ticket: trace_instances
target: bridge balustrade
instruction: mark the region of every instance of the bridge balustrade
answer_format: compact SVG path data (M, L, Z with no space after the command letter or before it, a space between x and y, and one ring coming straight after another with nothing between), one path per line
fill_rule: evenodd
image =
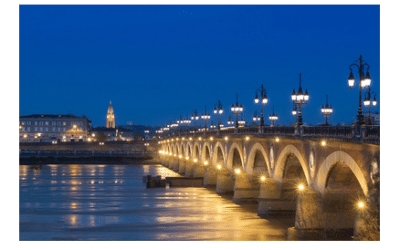
M304 127L303 128L303 134L301 135L308 136L318 136L337 137L351 137L353 132L353 128L350 126L306 126Z
M237 133L240 134L258 134L259 132L259 128L257 127L241 127L237 129Z
M211 136L218 135L222 136L227 135L259 135L272 136L276 135L283 136L281 135L287 136L308 138L327 137L331 140L344 141L349 141L363 143L370 143L379 144L380 132L380 125L366 125L356 128L358 127L354 126L302 126L299 131L295 126L264 126L261 131L258 127L250 127L228 128L220 130L212 130L187 133L189 132L181 133L178 136ZM169 137L173 137L175 135L166 135Z

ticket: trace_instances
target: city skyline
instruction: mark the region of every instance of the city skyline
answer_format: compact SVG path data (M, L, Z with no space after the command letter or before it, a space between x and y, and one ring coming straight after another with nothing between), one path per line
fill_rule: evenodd
M112 99L116 125L124 125L131 121L135 124L154 126L164 126L182 116L191 116L195 108L201 116L206 106L212 121L216 122L216 117L213 113L214 104L221 100L224 111L222 121L225 125L229 116L234 117L230 110L231 105L235 103L236 93L244 109L243 117L250 124L255 111L260 112L260 105L254 104L255 91L263 84L270 102L264 107L264 120L269 124L268 116L274 111L279 118L275 125L291 125L296 121L291 112L293 105L290 98L293 89L298 89L300 72L302 76L302 88L310 93L310 100L303 110L303 120L305 124L320 124L326 121L320 110L328 95L333 111L328 123L335 125L342 122L349 124L356 120L358 101L358 82L352 90L348 87L349 66L361 55L370 66L371 88L376 94L378 105L371 109L372 113L380 110L380 5L374 5L284 5L223 5L160 5L98 6L70 5L66 6L20 5L20 115L39 114L63 114L86 115L92 122L92 126L105 126L108 103ZM359 26L355 13L364 13L368 18ZM198 125L205 124L198 120Z

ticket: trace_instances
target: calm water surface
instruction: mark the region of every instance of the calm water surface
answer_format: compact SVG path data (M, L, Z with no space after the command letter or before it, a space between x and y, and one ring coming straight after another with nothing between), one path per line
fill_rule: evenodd
M143 240L147 241L164 240L271 240L276 241L285 239L286 229L294 224L293 219L260 219L256 213L256 204L240 205L233 203L231 197L224 197L216 194L214 189L200 188L164 188L146 189L142 179L143 175L180 176L171 170L160 165L44 165L41 170L34 170L25 165L19 165L20 195L20 240Z

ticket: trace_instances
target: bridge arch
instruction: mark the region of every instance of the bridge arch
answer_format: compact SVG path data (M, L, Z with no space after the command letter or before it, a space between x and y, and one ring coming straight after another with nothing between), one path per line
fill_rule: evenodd
M202 160L200 159L201 155L200 147L199 143L195 143L193 147L194 147L193 154L192 152L193 156L193 159Z
M252 177L255 165L255 164L259 166L259 164L261 160L263 164L261 166L265 164L265 173L269 176L271 176L271 170L267 153L261 143L257 142L251 148L248 155L247 159L248 159L247 163L245 167L245 171Z
M226 158L224 153L223 146L221 143L222 142L217 142L214 146L212 157L212 163L216 165L218 164L222 164L225 165L225 160Z
M310 185L310 180L308 166L301 153L294 145L289 144L281 151L277 159L274 172L274 179L278 181L278 182L282 182L284 177L284 173L287 159L290 155L293 155L299 162L305 176L308 185Z
M240 168L243 172L244 168L244 160L242 151L240 146L235 142L234 141L230 147L227 159L227 163L226 166L228 170L232 171L234 167L239 167L240 165Z
M348 166L356 178L365 196L369 195L368 194L368 183L360 167L352 157L348 154L342 151L335 151L325 158L325 159L319 167L316 177L316 189L319 193L323 194L325 190L330 172L335 165L340 162Z
M180 143L179 144L180 151L179 154L183 156L181 157L185 157L186 155L186 151L184 147L184 143L182 142Z
M202 155L202 159L205 161L209 161L207 162L211 163L211 154L210 145L208 143L204 143L203 146Z

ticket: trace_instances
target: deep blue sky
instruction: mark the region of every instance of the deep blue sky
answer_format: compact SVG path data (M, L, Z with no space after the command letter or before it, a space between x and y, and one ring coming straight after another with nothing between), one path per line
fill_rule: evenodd
M292 103L289 96L294 88L298 89L299 73L302 72L302 87L308 89L310 100L303 111L304 123L317 124L325 121L320 111L327 94L334 111L329 120L334 124L341 122L348 124L355 120L358 104L358 87L351 89L346 85L350 66L361 54L370 66L372 86L380 103L380 7L376 5L362 6L261 5L219 6L142 5L94 6L72 5L66 6L20 5L20 86L19 90L20 106L20 115L39 114L85 114L92 122L93 126L105 126L105 118L108 105L111 99L115 112L117 125L125 125L127 121L147 125L164 125L182 115L191 114L195 108L202 114L205 104L211 114L215 103L220 99L226 112L222 119L224 123L231 114L229 107L235 102L235 94L239 92L239 100L244 106L244 118L250 121L256 109L261 109L253 103L255 91L262 83L266 87L269 101L265 109L265 120L274 108L279 117L278 124L291 125L295 118L291 115ZM380 111L378 106L372 111ZM211 117L216 122L216 115Z

